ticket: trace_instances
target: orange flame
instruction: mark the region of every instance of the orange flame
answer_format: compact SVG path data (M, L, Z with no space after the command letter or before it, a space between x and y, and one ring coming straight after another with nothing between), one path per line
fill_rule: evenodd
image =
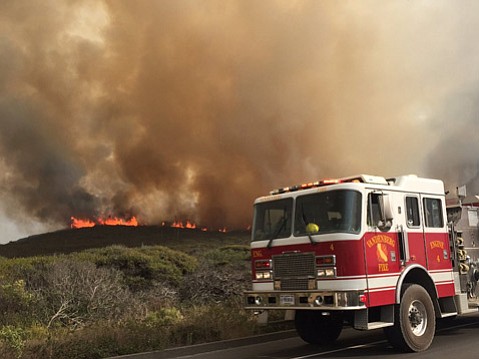
M197 225L196 224L191 222L188 220L187 219L185 224L181 221L177 221L175 220L171 225L171 227L175 228L179 228L196 229L197 227Z
M172 228L191 229L198 229L204 232L208 231L208 228L206 227L200 227L196 224L195 223L188 220L187 219L185 223L182 222L184 221L176 220L170 225ZM162 225L166 224L164 223L164 221Z
M71 219L71 228L78 228L93 227L97 225L101 225L114 226L118 225L127 226L138 226L138 219L134 216L127 220L121 218L113 217L103 218L99 218L95 221L89 220L91 219L86 219L76 218L72 216Z
M184 226L182 222L183 221L177 221L175 220L171 225L171 227L176 228L184 228Z
M72 216L71 219L71 228L79 228L92 227L96 225L94 222L87 219L82 219L76 218Z
M138 222L135 216L134 218L134 215L131 219L127 220L125 220L121 218L113 217L109 217L105 219L98 218L98 223L102 225L106 225L113 226L117 225L130 226L138 226Z

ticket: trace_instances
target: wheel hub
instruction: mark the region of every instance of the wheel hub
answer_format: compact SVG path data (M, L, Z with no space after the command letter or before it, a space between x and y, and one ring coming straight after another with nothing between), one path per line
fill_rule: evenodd
M421 302L417 301L413 301L410 306L408 312L408 317L412 333L417 336L423 335L427 327L427 313L425 307Z

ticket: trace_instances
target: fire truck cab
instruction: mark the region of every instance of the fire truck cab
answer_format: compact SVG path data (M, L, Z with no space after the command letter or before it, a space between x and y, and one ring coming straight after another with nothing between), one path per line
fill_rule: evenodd
M437 319L454 316L478 310L475 296L469 290L477 281L477 275L467 256L462 239L447 218L444 186L442 180L422 178L412 175L389 178L367 175L360 175L346 178L325 180L274 190L268 195L255 200L251 247L252 269L252 290L245 293L246 308L254 311L265 321L269 310L285 310L288 315L294 314L295 326L299 336L310 344L330 344L338 338L345 324L360 330L383 328L389 341L398 349L416 352L426 350L433 341Z

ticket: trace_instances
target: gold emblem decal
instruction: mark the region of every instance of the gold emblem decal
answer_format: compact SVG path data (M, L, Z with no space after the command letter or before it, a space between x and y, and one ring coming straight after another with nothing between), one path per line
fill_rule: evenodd
M387 244L393 247L395 247L395 240L385 235L377 235L372 237L366 242L368 247L371 248L376 244L381 243Z
M376 247L376 254L378 266L378 272L389 272L389 261L388 252L389 254L388 246L395 248L395 240L385 235L377 235L370 238L366 243L369 249L370 248Z
M262 251L260 250L253 250L252 253L253 258L260 258L264 255L262 255Z
M431 241L430 244L430 248L432 249L437 248L444 249L444 242L440 241Z

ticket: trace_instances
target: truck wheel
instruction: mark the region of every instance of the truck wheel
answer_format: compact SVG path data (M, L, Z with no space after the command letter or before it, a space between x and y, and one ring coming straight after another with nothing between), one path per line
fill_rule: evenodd
M414 284L408 284L404 286L400 304L395 306L395 321L394 326L385 328L384 331L390 343L397 349L408 352L418 352L426 350L431 344L434 337L436 324L435 312L432 301L428 293L422 286Z
M330 312L326 316L319 311L305 310L297 310L295 316L295 325L298 335L307 343L318 345L325 345L332 344L339 336L341 332L343 324L342 313L340 312Z

